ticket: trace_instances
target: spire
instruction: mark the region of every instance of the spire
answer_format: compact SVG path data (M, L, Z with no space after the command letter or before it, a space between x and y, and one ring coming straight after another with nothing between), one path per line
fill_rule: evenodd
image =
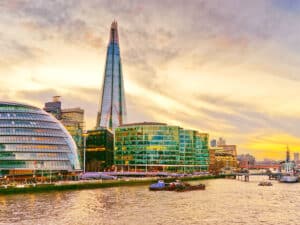
M287 147L286 158L286 162L289 162L290 160L290 152L288 144Z
M116 21L114 20L111 25L110 34L110 39L109 43L119 43L118 32L118 25Z

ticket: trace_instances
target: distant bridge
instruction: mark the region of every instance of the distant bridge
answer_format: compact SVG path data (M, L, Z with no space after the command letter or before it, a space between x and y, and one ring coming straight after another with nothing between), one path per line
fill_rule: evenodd
M240 180L249 181L250 176L268 176L270 180L273 179L277 180L278 179L282 176L282 173L235 173L231 174L225 175L227 177L233 177L231 178Z

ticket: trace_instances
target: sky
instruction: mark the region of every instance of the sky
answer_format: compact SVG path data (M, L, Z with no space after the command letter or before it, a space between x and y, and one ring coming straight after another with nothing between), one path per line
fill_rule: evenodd
M293 153L300 150L300 0L225 0L169 0L55 0L51 1L37 0L0 0L0 99L4 101L14 101L28 103L42 108L45 101L50 101L52 96L60 94L64 108L73 107L80 107L85 110L86 126L89 130L95 126L104 72L104 66L110 26L113 20L118 20L120 45L127 107L127 122L157 121L209 133L211 139L221 137L225 138L228 144L238 144L238 154L251 153L259 160L265 158L284 159L287 144Z

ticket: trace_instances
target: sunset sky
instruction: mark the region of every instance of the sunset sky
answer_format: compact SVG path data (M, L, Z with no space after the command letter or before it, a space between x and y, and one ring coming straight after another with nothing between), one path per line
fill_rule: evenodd
M163 122L209 133L211 138L222 137L226 139L228 144L238 144L238 154L247 153L254 154L257 159L269 158L284 159L287 143L292 152L300 150L300 1L292 0L198 0L131 0L0 0L0 96L3 101L15 101L28 103L40 107L54 95L62 96L63 108L79 106L85 110L87 129L95 126L104 71L105 56L111 22L115 19L119 25L119 33L128 116L126 122L152 121Z

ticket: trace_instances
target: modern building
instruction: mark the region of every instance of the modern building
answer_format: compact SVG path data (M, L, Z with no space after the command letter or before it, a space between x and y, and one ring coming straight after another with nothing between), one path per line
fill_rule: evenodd
M225 151L229 153L236 158L234 159L237 160L237 146L235 145L230 145L224 144L226 145L218 145L217 147L221 148Z
M79 159L82 166L83 164L83 132L85 128L84 117L84 110L80 108L75 108L61 109L61 121L67 130L71 135L77 146Z
M219 138L219 140L215 142L214 141L209 150L210 154L210 158L209 169L210 171L215 173L219 173L221 169L225 168L228 169L232 169L237 167L238 166L237 159L237 146L235 145L227 145L225 139L221 138Z
M117 170L140 171L166 171L183 172L206 171L208 170L209 159L208 144L208 134L192 130L186 130L178 126L171 126L164 123L158 123L146 122L142 123L125 124L115 129L115 151L114 160Z
M106 60L101 100L99 112L98 112L96 128L99 127L105 127L113 130L117 127L123 124L125 119L126 113L126 107L125 100L123 79L121 59L120 52L119 44L118 27L117 22L114 21L111 26L110 33L110 37L106 56Z
M60 96L53 96L53 98L52 102L46 102L44 107L43 109L47 112L53 115L56 119L61 120L61 105Z
M6 102L0 102L0 168L1 174L9 177L34 175L35 176L40 176L43 174L65 174L76 171L81 169L77 154L77 148L75 143L70 135L64 127L53 117L41 109L26 104Z
M72 108L62 109L62 104L60 100L60 96L54 96L52 102L49 102L45 103L44 110L47 112L51 114L62 123L67 130L71 135L77 146L78 155L81 165L83 165L83 137L82 135L85 128L84 117L84 110L78 107L76 108Z
M210 142L210 146L212 147L216 147L217 145L217 140L216 139L212 139Z
M106 128L99 128L95 130L91 130L87 131L86 142L86 171L91 172L96 172L100 171L111 170L114 162L114 137L112 132Z
M229 168L237 168L237 160L236 155L232 153L233 152L227 150L222 147L214 147L216 148L211 148L211 150L214 150L215 156L215 161L218 165L218 167Z

